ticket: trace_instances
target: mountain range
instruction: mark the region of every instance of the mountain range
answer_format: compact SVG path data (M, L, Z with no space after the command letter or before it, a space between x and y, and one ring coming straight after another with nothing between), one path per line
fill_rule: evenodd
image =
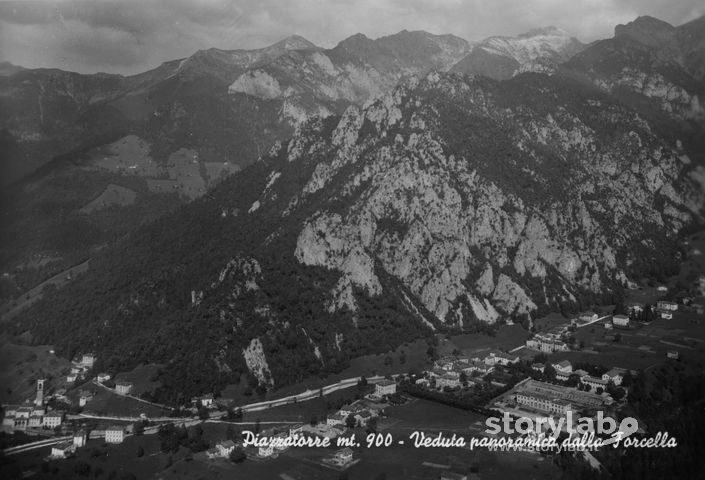
M179 196L194 199L186 205L170 206L104 242L109 245L92 254L90 270L62 289L48 291L43 300L4 326L14 334L28 333L35 342L53 342L64 356L87 350L101 352L100 369L126 371L141 363L159 363L161 387L152 397L176 403L200 392L220 390L247 377L252 388L274 388L343 369L354 356L387 351L405 342L440 331L476 329L512 319L530 329L533 319L552 311L568 312L619 299L623 290L646 278L663 279L684 259L678 235L702 224L705 183L703 96L703 18L676 28L647 16L615 29L615 37L584 46L556 28L537 30L513 39L497 37L472 45L456 37L406 31L375 40L356 34L330 50L319 49L297 36L258 52L207 50L136 77L92 76L18 70L3 79L3 103L15 107L41 96L39 113L27 111L20 125L54 124L58 143L61 129L71 124L76 146L93 134L110 144L82 144L84 158L63 158L14 193L14 202L53 184L63 167L119 183L117 177L148 182L171 179ZM84 114L114 117L118 138L106 138ZM228 177L214 166L224 156L243 169ZM48 95L42 75L57 76ZM5 127L18 145L18 127ZM195 188L182 178L203 179ZM82 84L82 96L67 86ZM74 217L74 221L91 222L91 216ZM237 150L242 163L227 155Z

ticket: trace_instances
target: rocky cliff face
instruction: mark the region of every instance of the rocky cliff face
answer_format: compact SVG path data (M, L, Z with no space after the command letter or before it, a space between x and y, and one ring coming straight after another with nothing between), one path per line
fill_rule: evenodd
M651 232L664 239L694 219L702 200L695 185L681 181L685 165L676 146L663 145L647 124L603 97L557 98L538 108L523 102L507 105L505 97L532 93L523 85L493 83L432 75L420 82L412 81L362 111L351 106L327 142L321 139L291 140L289 162L311 161L300 152L315 152L316 166L304 189L289 202L300 207L313 193L324 190L337 208L322 206L306 220L297 240L296 257L303 264L323 266L340 272L339 283L331 293L330 304L355 308L349 293L351 285L373 296L385 291L379 270L399 281L441 323L461 324L471 318L491 323L500 315L532 315L540 306L555 309L587 292L604 293L629 282L631 266L638 261L632 248ZM545 78L535 78L546 90L555 87Z

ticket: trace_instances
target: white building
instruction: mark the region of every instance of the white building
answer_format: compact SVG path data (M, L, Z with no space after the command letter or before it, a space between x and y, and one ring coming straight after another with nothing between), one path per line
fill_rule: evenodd
M326 424L330 426L343 425L344 425L347 417L347 415L344 415L339 412L329 416L326 420Z
M580 379L581 383L589 385L593 388L598 389L596 388L601 388L604 390L606 387L608 382L601 378L593 377L588 375L583 377Z
M384 379L375 385L375 394L380 397L388 395L392 395L396 393L397 385L394 381Z
M516 400L518 404L522 405L554 414L563 415L570 411L572 407L568 401L556 398L550 398L542 395L525 393L516 393Z
M657 309L661 310L676 311L678 310L678 304L673 301L661 300L657 302Z
M353 461L353 450L347 447L340 450L336 451L333 458L334 462L339 465L346 465Z
M74 453L75 449L74 444L70 441L66 441L55 445L52 448L50 456L56 459L61 459L66 458Z
M41 427L43 422L43 418L42 416L35 413L30 416L28 420L28 427L31 428L39 428Z
M63 414L58 412L51 412L43 417L43 427L48 428L55 428L61 425L63 421Z
M628 304L627 305L626 307L630 314L631 313L639 314L639 313L643 312L644 308L644 304L636 302L633 302Z
M613 316L613 323L615 326L624 327L628 327L630 321L629 317L625 315L618 314Z
M81 431L76 432L73 437L73 445L77 448L79 448L85 446L87 439L87 435L85 431L83 430L79 430Z
M569 376L573 371L572 364L568 360L564 360L557 363L551 364L555 370L557 375L559 374Z
M89 368L92 368L95 362L96 358L95 354L91 353L86 353L82 355L81 364Z
M545 353L551 353L564 351L568 351L569 349L568 345L561 340L559 336L552 334L548 334L544 335L536 335L532 338L526 341L526 347L532 349L538 350Z
M621 385L623 378L621 371L613 368L607 372L602 375L602 380L607 382L611 381L617 386Z
M436 386L441 388L446 387L454 388L462 384L459 379L459 374L453 372L449 372L446 374L441 376L436 379Z
M231 440L227 440L225 441L219 442L216 446L217 455L223 458L227 458L231 454L235 447L235 443Z
M113 426L105 430L105 442L108 443L119 444L123 442L125 437L125 428L121 426Z
M109 380L110 380L111 376L110 374L106 373L99 373L97 377L97 381L100 383L104 383Z
M537 371L543 373L545 369L545 365L542 363L533 363L531 366L532 370Z
M484 360L487 365L501 365L505 366L519 362L519 356L507 354L503 352L499 351L492 351Z
M79 398L79 407L83 407L89 402L93 399L93 393L89 392L81 392Z
M116 393L117 393L121 395L126 395L130 393L133 387L133 383L126 381L117 381L116 384Z
M597 313L590 311L586 311L588 312L583 312L578 315L578 320L581 322L585 323L589 322L596 321L599 317Z

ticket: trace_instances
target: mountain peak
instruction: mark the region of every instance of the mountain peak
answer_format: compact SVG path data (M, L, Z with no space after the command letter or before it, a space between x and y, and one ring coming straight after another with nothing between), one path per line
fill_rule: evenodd
M540 36L556 36L569 37L570 35L564 30L554 26L548 26L540 28L532 29L524 33L517 36L519 38L524 38Z
M621 24L615 27L615 37L628 37L640 43L657 46L663 41L673 36L676 30L673 26L666 22L649 16L641 16L625 25Z
M277 48L275 47L283 48L287 50L319 49L319 47L305 38L297 34L293 34L274 44L268 48Z

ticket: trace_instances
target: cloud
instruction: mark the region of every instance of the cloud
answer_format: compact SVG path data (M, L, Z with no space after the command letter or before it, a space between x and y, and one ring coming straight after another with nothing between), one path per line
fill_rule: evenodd
M152 68L165 61L190 55L199 49L214 47L227 49L264 47L296 32L323 47L331 47L348 36L360 32L372 38L395 33L403 29L412 30L422 29L435 33L452 33L469 40L477 40L494 35L515 35L530 29L550 25L561 27L586 42L611 36L615 25L628 22L640 15L652 15L677 26L705 14L705 6L698 0L671 2L663 0L522 0L255 0L148 0L144 1L90 0L29 1L0 2L0 59L29 67L55 67L83 72L104 71L129 74Z

